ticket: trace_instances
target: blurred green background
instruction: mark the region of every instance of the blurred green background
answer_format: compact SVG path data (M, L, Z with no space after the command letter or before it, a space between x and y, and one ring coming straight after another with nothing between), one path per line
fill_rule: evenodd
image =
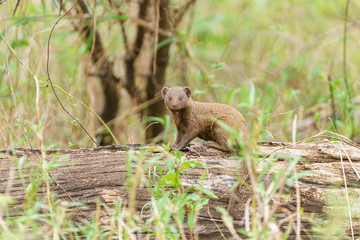
M234 106L242 112L257 141L297 141L325 130L335 131L356 141L360 140L358 127L359 109L359 68L360 64L359 27L360 5L359 1L351 1L348 10L346 42L346 73L344 73L344 30L346 1L304 0L281 1L251 0L234 0L214 1L197 0L187 9L181 22L176 28L171 30L175 36L171 41L170 55L165 78L165 86L188 85L193 89L193 99L201 101L220 102ZM8 42L17 55L8 48L9 76L7 72L5 41L0 41L0 149L29 145L17 113L11 91L9 80L10 76L20 116L34 146L65 148L92 147L93 143L76 122L63 112L47 82L47 45L51 29L59 17L58 1L21 1L15 14L16 1L9 2L7 14L5 4L0 5L0 29L3 36L7 35ZM97 112L101 111L104 100L94 64L90 62L92 35L86 39L81 33L84 19L93 20L93 14L80 14L75 8L57 24L51 38L49 52L50 59L49 70L53 82ZM113 73L120 78L124 75L125 46L119 19L125 19L122 23L127 33L129 44L134 42L137 23L137 1L104 1L98 1L95 8L96 28L101 37L106 56L111 61ZM121 80L117 85L120 98L118 116L114 121L113 131L120 144L143 143L146 117L133 110L138 106L124 89ZM57 89L59 97L67 110L75 116L93 136L105 129L92 118L93 114L72 98ZM137 62L138 69L136 80L140 90L144 91L142 74L146 74L153 50L151 39L144 47L148 49ZM165 142L174 142L175 128L172 124L168 135L161 134L155 141L165 137ZM170 1L170 15L182 6L183 1ZM36 82L26 67L19 63L17 57L32 71L39 81L39 93L37 102ZM64 9L69 10L74 1L63 1ZM150 8L146 20L151 24L153 12ZM88 1L90 9L94 9L93 1ZM350 93L346 87L345 78L349 84ZM164 117L162 123L169 124Z

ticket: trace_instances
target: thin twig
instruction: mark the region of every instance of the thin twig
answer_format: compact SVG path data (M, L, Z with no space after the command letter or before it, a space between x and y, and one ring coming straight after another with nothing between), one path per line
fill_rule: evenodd
M59 21L63 18L74 8L78 1L78 0L75 1L75 2L69 10L57 20L52 28L50 33L49 35L47 47L47 72L48 80L51 86L53 92L62 109L63 109L65 113L69 115L72 119L74 119L85 132L93 142L97 145L96 141L92 138L90 134L80 122L65 108L58 96L56 92L51 79L49 70L50 54L50 42L52 34L55 28Z
M1 129L0 130L0 134L3 139L4 142L8 149L9 148L10 148L8 143Z
M349 4L350 0L347 0L346 3L345 11L344 26L344 31L343 36L344 34L343 43L343 76L347 93L348 95L348 99L350 114L351 133L351 137L350 137L352 140L355 134L355 125L354 118L352 110L353 110L352 101L352 95L349 82L348 83L347 74L347 28L348 16Z
M14 16L19 5L21 0L17 0L17 2L14 10L13 15Z
M296 197L296 218L297 216L296 225L296 235L297 239L301 239L300 232L301 234L301 218L300 214L301 208L301 201L300 190L298 178L295 178ZM295 169L295 175L296 173L296 167Z
M137 190L142 179L141 178L145 170L144 164L145 162L145 156L138 161L138 162L136 166L135 174L131 177L131 180L129 184L129 188L128 192L129 196L129 201L128 210L129 214L126 223L126 227L130 227L136 211L136 200Z
M294 110L292 110L287 112L277 113L273 115L269 118L268 117L267 124L269 128L270 126L270 121L274 118L281 115L286 115L294 112L298 110L296 109Z
M185 13L186 13L190 6L194 4L196 0L190 0L181 7L180 8L179 12L174 24L174 27L178 27L177 26L181 21Z
M160 13L160 0L156 0L155 13L155 25L154 42L153 60L153 67L152 71L153 75L153 78L155 78L157 65L157 57L158 43L159 35L158 30L159 32Z
M209 78L213 79L209 74L208 70L206 69L196 57L189 42L186 42L185 44L185 48L187 52L188 56L192 61L195 66Z
M60 0L59 7L59 17L61 14L61 12L63 8L63 0Z
M124 43L124 47L127 53L129 52L129 43L126 31L124 25L125 21L122 19L120 19L120 23L121 31Z
M145 20L146 15L149 4L149 0L145 0L139 3L139 7L138 18L135 18L140 22L137 25L137 31L135 39L132 48L127 43L125 63L126 71L125 69L126 77L125 88L132 97L138 102L140 102L138 91L138 88L135 83L135 62L139 55L144 43L144 38L146 31L153 28L152 24L146 21ZM118 10L119 14L120 13L126 16L127 15Z
M271 207L271 209L267 215L269 216L265 218L262 223L262 228L259 235L257 239L261 239L260 238L265 230L269 223L272 219L277 210L278 207L280 203L280 199L285 189L286 179L287 181L287 177L285 174L280 181L276 196L274 198L274 202L275 202Z
M186 203L184 206L186 215L186 219L188 220L190 215L190 209L188 205ZM189 240L193 240L193 234L190 228L188 228ZM180 183L180 189L179 189L181 194L185 193L184 192L183 186Z
M354 234L352 222L351 211L349 199L349 196L347 186L346 177L344 167L342 155L341 150L339 150L339 153L341 161L342 166L342 170L344 181L345 190L346 194L348 209L349 219L352 236L352 239L354 240Z
M104 121L97 113L87 106L87 105L77 98L71 95L62 88L61 87L57 85L53 85L53 87L58 89L63 93L74 100L79 103L85 108L89 111L94 115L95 115L98 120L102 123L105 128L109 133L113 139L116 144L116 145L120 145L119 144L116 138L110 129Z
M76 202L75 201L62 186L54 179L50 173L48 173L49 176L54 183L61 189L72 202ZM91 221L79 207L80 206L75 205L75 206L84 217L90 222L91 222Z
M360 149L360 147L356 145L357 144L351 141L352 140L346 141L344 141L337 136L337 140L340 142L342 149L345 153L347 158L349 161L352 168L356 174L358 178L359 181L360 177L360 172L359 174L360 169L355 165L353 163L351 160L351 159L348 154L344 147L343 143L346 143L358 149ZM333 126L333 123L330 118L330 121ZM337 134L336 130L335 128L335 133Z
M344 147L341 141L340 142L342 149L344 152L351 166L358 178L359 181L360 179L360 175L359 173L360 169L355 165L353 163L350 157Z
M333 66L333 61L332 59L330 66L328 76L328 80L330 96L331 106L331 118L335 119L334 120L334 126L335 132L337 128L336 123L336 115L335 100L333 92L332 79L331 74Z
M250 196L247 201L246 201L244 213L245 230L245 231L250 232L250 204L252 198Z
M295 114L294 117L292 128L292 143L295 143L296 141L296 131L297 127L296 129L297 123L297 114Z
M226 240L225 236L224 235L216 222L212 216L210 212L210 207L209 209L210 202L207 206L207 211L210 218L212 222L213 222L220 233L222 237L222 238Z
M89 14L92 15L91 9L90 9L89 5L88 5L86 0L80 0L84 3L83 4L86 8Z
M96 0L94 0L93 13L94 11L93 18L93 30L92 43L90 52L89 57L87 63L86 71L85 82L87 86L88 104L90 108L93 108L93 102L94 96L93 98L92 90L89 83L89 76L91 59L92 59L95 48L96 36L96 26L97 28L96 19L95 9L96 7ZM93 115L91 115L89 120L90 122L91 133L93 138L95 138L95 126L94 119Z
M97 240L98 238L99 223L101 210L101 206L99 202L97 202L96 205L95 220L94 232L93 234L94 238L93 239Z
M238 20L237 26L236 26L234 31L233 32L233 33L230 38L229 38L227 43L223 51L222 52L221 56L219 58L216 63L218 64L222 59L225 55L226 52L229 47L232 40L233 40L237 33L239 29L242 22L241 20Z

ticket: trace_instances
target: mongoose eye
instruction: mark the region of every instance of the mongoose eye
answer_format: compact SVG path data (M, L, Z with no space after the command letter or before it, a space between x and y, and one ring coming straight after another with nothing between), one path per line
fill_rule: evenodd
M168 100L171 101L172 99L172 97L169 97Z
M182 101L183 99L183 97L179 97L179 101Z

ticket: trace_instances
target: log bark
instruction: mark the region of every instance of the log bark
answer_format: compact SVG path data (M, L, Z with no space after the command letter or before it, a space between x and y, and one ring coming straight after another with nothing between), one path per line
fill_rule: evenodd
M359 236L360 221L358 212L360 195L359 181L348 159L349 157L355 167L360 168L360 151L357 147L345 145L338 143L315 143L294 145L287 143L262 143L259 148L261 161L258 165L259 172L268 159L267 155L272 152L280 153L282 157L278 157L270 172L275 172L284 167L287 156L302 156L302 160L296 165L296 172L311 170L317 173L316 175L306 176L299 180L301 204L303 210L301 232L302 239L318 238L311 235L312 231L312 224L322 222L326 225L332 210L338 208L347 211L344 180L341 159L342 157L345 172L348 190L351 196L350 203L352 210L352 220L355 236ZM111 206L115 200L122 200L126 203L129 199L126 160L128 149L132 149L136 152L143 151L147 152L146 161L158 157L160 162L167 157L167 152L149 153L148 147L136 146L116 146L93 149L67 150L52 150L47 153L48 158L59 156L57 163L71 162L71 164L51 169L51 176L57 181L51 184L51 189L56 195L58 199L69 201L68 193L75 201L86 204L82 210L90 219L95 213L96 205L94 200L99 199ZM226 237L231 235L221 219L221 214L214 208L219 207L227 208L231 199L233 199L231 188L237 181L242 172L239 162L215 150L209 150L204 154L198 155L187 152L182 152L188 160L205 162L208 166L206 170L202 168L187 169L181 177L184 187L196 184L201 184L215 193L219 198L210 200L208 205L203 208L200 212L197 224L200 239L222 239L219 229ZM25 198L24 189L20 181L16 176L9 178L10 170L16 168L11 151L2 150L0 154L0 193L9 192L12 198L16 200L11 212L21 209ZM251 191L245 187L241 187L236 193L236 203L230 214L234 219L235 229L245 229L244 213L245 204L252 195ZM147 184L140 184L137 190L136 201L136 212L140 217L140 212L143 206L150 201L151 197ZM16 149L15 153L18 157L25 156L29 157L29 164L24 170L25 179L30 175L28 169L38 164L39 158L35 149L35 153L27 149ZM286 193L290 194L289 198L280 202L280 207L288 209L294 212L296 208L296 188L287 188ZM343 198L343 203L339 206L332 202ZM284 214L278 213L277 216L279 221L286 218ZM348 218L344 223L350 236ZM103 221L106 221L107 214L104 210L102 214ZM205 180L200 180L205 171L207 171L207 176ZM144 212L143 219L149 217L149 212ZM287 222L280 226L286 230ZM296 233L292 232L289 238L294 238ZM83 216L79 213L74 213L78 218ZM310 215L315 216L312 220L308 221ZM137 168L134 163L133 169Z

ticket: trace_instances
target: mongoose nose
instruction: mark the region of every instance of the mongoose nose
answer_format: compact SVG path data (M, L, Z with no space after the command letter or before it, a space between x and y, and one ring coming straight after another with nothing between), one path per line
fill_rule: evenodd
M175 104L173 104L172 107L175 108L178 106Z

